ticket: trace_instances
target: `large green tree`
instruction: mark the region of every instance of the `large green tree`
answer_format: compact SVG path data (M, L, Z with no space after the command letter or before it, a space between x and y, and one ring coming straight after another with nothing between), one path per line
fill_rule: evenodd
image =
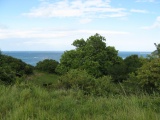
M96 77L101 77L99 76L107 75L110 73L108 68L116 64L119 64L121 60L122 59L118 56L118 52L114 47L108 46L107 47L105 41L107 40L102 36L98 34L96 34L94 35L89 37L86 41L83 39L78 39L74 41L72 45L76 47L74 48L76 49L68 51L64 52L64 53L61 58L60 63L57 68L57 71L62 74L65 73L71 69L81 69L85 70L90 74Z

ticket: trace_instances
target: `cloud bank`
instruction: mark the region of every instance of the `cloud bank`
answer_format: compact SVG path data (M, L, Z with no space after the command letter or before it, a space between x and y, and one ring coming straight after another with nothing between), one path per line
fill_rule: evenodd
M116 8L111 6L110 4L111 0L69 0L60 0L56 2L50 2L43 0L39 6L30 10L31 11L27 13L23 13L24 16L35 17L56 17L76 17L93 19L93 18L118 17L123 17L127 15L126 10L127 9L121 8Z
M49 29L40 29L24 30L14 30L0 29L0 39L17 38L30 38L47 39L52 39L66 37L72 36L80 34L84 35L93 34L97 33L107 35L124 35L129 34L128 32L120 31L115 31L99 30L85 30L81 29L77 30L61 30L57 31L59 30Z

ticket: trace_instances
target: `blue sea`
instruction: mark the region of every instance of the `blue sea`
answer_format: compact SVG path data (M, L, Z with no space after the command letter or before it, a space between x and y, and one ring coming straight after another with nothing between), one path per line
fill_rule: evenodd
M2 51L2 54L8 55L22 60L23 61L31 65L35 66L39 61L43 61L45 59L53 59L57 61L60 61L60 59L62 55L65 52L63 51ZM123 51L119 51L119 53L118 53L120 57L122 57L124 59L128 56L135 54L139 55L137 56L141 56L145 57L152 52L131 52Z

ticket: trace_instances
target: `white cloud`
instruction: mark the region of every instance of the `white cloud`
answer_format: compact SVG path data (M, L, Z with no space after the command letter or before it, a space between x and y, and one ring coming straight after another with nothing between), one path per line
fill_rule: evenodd
M139 13L149 13L149 12L145 10L135 9L131 9L130 12Z
M0 43L5 43L9 40L10 42L8 43L13 44L15 45L17 50L65 50L74 49L74 47L70 44L72 44L74 40L82 38L86 39L87 38L90 36L96 34L94 33L98 33L103 36L107 38L110 37L115 37L126 36L130 35L130 33L123 31L118 31L100 30L81 29L74 30L70 29L62 29L48 28L42 29L44 28L33 28L35 29L27 30L12 30L8 29L4 30L5 29L0 29ZM3 46L7 48L1 48L4 49L10 50L10 49L14 50L14 48L11 48L7 46ZM19 41L16 41L17 40Z
M45 1L41 2L40 6L36 7L38 8L33 8L30 12L26 13L23 13L23 15L31 17L79 17L86 18L84 17L90 18L94 18L94 17L98 18L102 16L107 17L122 17L127 15L126 10L127 9L121 8L113 8L110 4L110 0L60 0L56 2L49 2Z
M45 39L54 38L63 37L67 35L68 34L64 31L60 32L60 31L58 32L52 31L36 30L32 29L34 30L23 30L25 31L19 30L0 30L0 39L15 38L47 38Z
M17 38L22 38L29 39L27 38L40 39L50 39L61 38L65 39L67 37L78 35L88 35L92 34L92 35L96 33L108 35L120 35L129 34L128 32L118 31L114 31L98 30L65 30L67 29L63 30L46 29L40 29L24 30L11 30L5 29L7 30L0 29L0 39Z
M158 16L154 23L150 26L141 27L141 29L145 29L148 30L158 28L160 28L160 16Z

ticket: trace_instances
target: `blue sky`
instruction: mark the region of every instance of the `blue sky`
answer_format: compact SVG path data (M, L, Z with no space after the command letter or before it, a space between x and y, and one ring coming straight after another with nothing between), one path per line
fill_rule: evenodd
M106 42L107 46L114 46L117 50L122 51L154 51L155 49L154 43L160 43L160 0L0 0L0 49L3 51L60 51L69 50L75 48L71 45L74 40L82 38L86 39L90 36L98 33L106 38Z

